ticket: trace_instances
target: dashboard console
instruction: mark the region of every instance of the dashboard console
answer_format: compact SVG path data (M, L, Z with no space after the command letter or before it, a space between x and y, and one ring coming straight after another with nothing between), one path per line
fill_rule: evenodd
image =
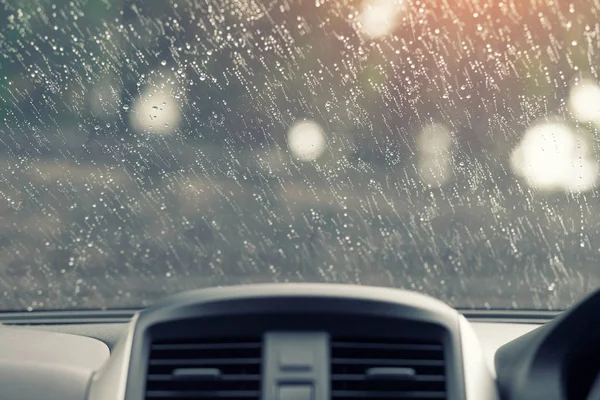
M449 400L600 400L600 325L597 321L600 309L599 290L545 324L488 321L473 322L442 302L414 292L374 287L306 283L250 285L198 290L177 295L109 324L96 320L78 321L76 312L52 325L50 314L38 313L29 320L43 321L37 326L0 326L0 398L15 400L152 400L191 399L260 400L442 399ZM0 316L4 324L17 324L20 318L14 314Z
M139 313L132 322L126 338L118 345L109 361L93 378L89 394L91 400L120 399L124 400L203 398L264 400L387 399L496 399L495 383L482 354L476 336L463 316L443 303L420 294L398 290L346 285L302 284L266 284L200 290L175 296Z

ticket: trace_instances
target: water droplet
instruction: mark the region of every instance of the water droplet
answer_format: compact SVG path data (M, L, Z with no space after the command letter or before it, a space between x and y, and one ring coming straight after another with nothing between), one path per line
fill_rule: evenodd
M98 125L94 126L95 131L96 130L99 130L101 127Z
M162 66L166 66L167 65L167 61L166 60L162 60L161 63Z
M122 106L123 110L128 110L129 109L129 105L126 104Z

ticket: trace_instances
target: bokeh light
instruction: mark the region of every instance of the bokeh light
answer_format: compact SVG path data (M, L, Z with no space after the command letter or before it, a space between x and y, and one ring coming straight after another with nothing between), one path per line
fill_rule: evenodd
M449 182L452 177L452 149L453 145L451 133L447 126L438 123L434 123L425 126L416 138L416 142L419 153L419 160L418 164L420 177L428 186L441 186Z
M398 15L404 6L403 0L368 0L363 3L362 10L358 20L361 25L361 32L368 37L372 39L378 38L389 34L395 27L398 21L397 20Z
M600 87L594 80L583 80L574 86L571 90L569 98L569 108L575 118L582 122L600 122Z
M168 135L174 132L181 120L181 113L178 101L172 93L172 87L165 85L160 85L158 90L154 85L148 85L140 96L135 100L130 117L130 122L133 128L138 131L158 135Z
M292 125L288 132L288 146L294 157L302 161L312 161L317 159L324 151L326 147L325 135L320 125L313 121L300 121Z
M516 174L526 179L531 186L541 190L562 190L576 192L583 192L596 187L598 180L598 164L590 154L590 143L584 134L576 132L563 122L544 122L533 126L526 132L521 142L514 150L510 159L511 167Z

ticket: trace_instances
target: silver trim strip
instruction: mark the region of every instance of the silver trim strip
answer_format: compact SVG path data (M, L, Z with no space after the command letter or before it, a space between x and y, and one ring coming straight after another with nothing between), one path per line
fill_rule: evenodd
M125 400L126 386L130 361L133 342L133 335L139 314L136 313L131 320L125 334L116 346L110 358L94 376L91 383L88 398L90 400Z
M464 316L459 315L459 325L461 345L463 360L464 376L466 396L466 400L498 400L499 398L495 379L495 375L489 368L485 358L477 335L471 324L467 320Z

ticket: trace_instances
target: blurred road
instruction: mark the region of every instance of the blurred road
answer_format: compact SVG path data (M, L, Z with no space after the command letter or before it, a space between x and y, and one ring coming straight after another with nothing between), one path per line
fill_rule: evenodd
M170 293L207 286L274 281L348 282L398 287L423 291L459 307L530 308L563 308L600 283L599 254L600 203L594 195L549 195L531 191L514 177L490 179L494 172L476 161L454 171L456 181L441 189L424 187L415 171L385 165L339 169L335 178L330 170L341 164L337 158L316 165L296 162L280 151L256 153L240 151L234 158L222 158L223 149L171 139L150 139L154 159L145 159L148 168L130 156L124 164L119 158L129 145L97 140L93 152L75 162L62 161L54 154L44 155L16 169L14 158L1 160L2 198L0 213L0 288L3 309L130 307L145 305ZM210 170L196 166L198 157Z

